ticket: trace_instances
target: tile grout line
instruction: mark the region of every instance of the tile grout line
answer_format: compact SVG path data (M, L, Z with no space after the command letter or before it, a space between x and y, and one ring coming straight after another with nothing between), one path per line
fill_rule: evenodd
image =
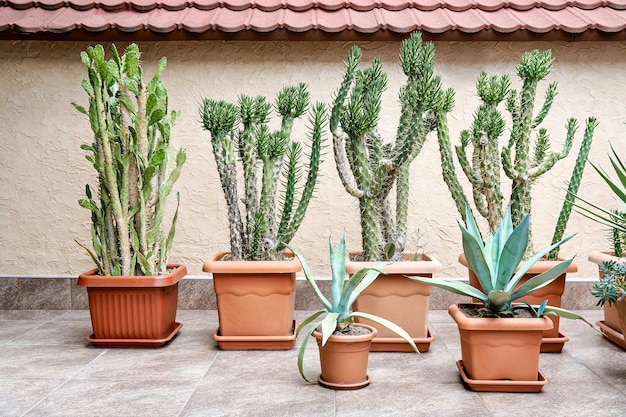
M23 413L20 415L23 417L25 416L32 410L40 404L47 398L54 393L66 385L71 381L81 372L86 368L94 361L106 353L109 349L104 349L101 353L92 359L84 366L68 377L59 385L55 388L49 392L48 392L42 397L33 405L29 408Z
M177 415L177 417L181 417L189 404L191 399L196 392L199 386L202 382L208 373L211 369L217 358L220 352L219 349L216 354L209 364L205 372L198 380L191 391L191 393L189 397L185 403L181 408L180 412Z

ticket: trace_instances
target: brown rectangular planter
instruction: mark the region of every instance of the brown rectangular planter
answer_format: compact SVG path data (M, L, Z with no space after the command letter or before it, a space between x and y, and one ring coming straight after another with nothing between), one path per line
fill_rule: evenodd
M178 283L188 273L185 266L173 264L167 266L171 270L170 274L159 276L98 276L95 269L79 276L77 285L87 287L93 332L88 340L98 347L158 347L163 345L174 337L182 325L176 322L176 316L178 296Z
M450 305L449 313L459 328L462 358L462 363L458 365L462 376L469 381L470 388L475 385L483 390L517 392L526 392L539 391L546 382L539 372L540 347L542 343L543 332L553 327L553 323L548 317L536 318L475 318L467 317L461 310L461 305Z
M577 272L577 265L573 262L565 273L548 285L535 291L523 298L530 304L538 305L548 299L548 305L556 307L561 307L563 294L565 290L566 280L567 273L572 273ZM550 314L549 319L553 321L554 326L550 329L544 332L541 352L546 352L557 353L561 352L565 343L569 341L569 338L560 333L559 327L560 323L560 318ZM531 267L517 285L521 285L533 277L542 273L557 265L561 261L539 261ZM459 255L459 262L468 268L469 280L470 285L480 289L479 281L474 272L470 270L466 260L464 254Z
M245 350L254 349L273 350L290 349L295 339L294 326L295 293L296 287L296 272L301 270L301 263L295 258L284 261L228 261L220 260L229 252L219 252L203 264L203 271L212 273L218 308L219 327L214 336L220 349L235 350Z
M418 276L432 278L433 274L441 270L442 266L440 262L426 255L422 261L408 261L413 258L413 254L403 254L404 261L390 263L383 268L383 273L367 289L362 292L353 305L355 311L367 312L387 319L397 324L407 331L421 352L426 352L434 338L428 328L429 299L431 290L431 286L410 280L405 276ZM388 329L373 322L362 318L357 318L357 322L364 323L377 329L377 335L372 342L371 351L413 352L411 346L403 339ZM347 273L351 275L363 268L379 266L382 262L358 262L349 260L357 253L350 253L345 265Z

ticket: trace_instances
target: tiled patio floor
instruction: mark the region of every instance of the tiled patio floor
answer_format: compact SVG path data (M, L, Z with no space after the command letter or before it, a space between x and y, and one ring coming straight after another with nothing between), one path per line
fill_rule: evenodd
M582 322L562 321L561 332L571 338L561 354L542 354L540 369L549 382L540 394L475 393L463 387L454 362L460 358L458 331L446 311L432 311L430 319L435 339L429 352L421 355L406 353L371 353L369 365L370 387L355 391L334 391L305 383L299 376L296 364L297 348L287 351L219 351L211 337L217 326L217 312L180 310L176 319L185 324L179 335L163 349L102 349L91 347L84 338L91 333L88 311L0 311L0 416L358 416L626 416L626 353L603 338ZM312 377L319 373L316 347L310 345L304 366ZM602 317L600 310L582 312L593 324ZM297 311L297 318L302 319L307 312Z

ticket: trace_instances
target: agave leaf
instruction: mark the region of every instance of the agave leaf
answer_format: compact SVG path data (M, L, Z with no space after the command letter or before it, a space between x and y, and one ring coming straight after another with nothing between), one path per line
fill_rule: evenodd
M515 270L519 265L523 258L528 244L529 236L530 218L527 214L520 223L516 229L512 230L504 245L498 264L497 279L495 289L505 289L507 284L513 275Z
M427 278L415 276L410 276L407 278L425 284L430 285L461 295L473 297L479 299L485 303L486 303L488 299L487 294L472 286L464 282L434 278Z
M318 300L327 311L332 311L332 305L327 299L321 291L318 286L315 280L312 272L305 258L299 251L292 247L288 245L285 246L290 249L299 260L302 266L305 277L310 285L314 293Z
M417 347L408 332L396 324L388 320L378 316L371 314L363 312L354 312L350 315L354 317L359 317L370 320L374 322L387 328L397 334L409 343L415 352L419 354L420 353Z
M365 268L356 272L347 283L342 295L339 305L340 311L347 313L357 298L382 272L381 271L385 264L381 264L374 268Z
M345 257L346 255L345 230L341 238L336 252L333 247L331 238L329 238L330 259L331 269L331 301L334 311L340 301L343 285L345 278Z
M491 270L484 256L483 247L482 242L478 242L476 239L463 225L459 224L463 237L462 241L463 245L463 251L470 268L476 275L482 287L485 291L487 293L493 289L491 278Z
M571 258L560 263L544 273L537 275L527 281L514 291L513 291L511 296L512 300L519 299L551 283L564 273L570 265L574 258Z
M317 382L306 377L304 373L303 366L303 362L304 354L306 350L308 344L308 340L309 340L314 330L319 326L321 322L316 322L312 327L310 331L306 332L301 344L298 355L298 369L301 376L308 382L313 384Z
M322 346L324 346L330 337L337 328L338 320L340 314L336 312L329 312L327 316L323 319L321 323L322 337Z
M570 240L570 239L576 235L570 235L563 239L544 249L540 251L527 261L520 267L512 278L506 286L505 290L510 291L514 288L521 279L531 267L541 259L543 258L543 256L555 248Z
M576 195L576 198L588 205L597 210L597 213L588 208L582 206L578 204L573 205L580 210L576 211L585 217L606 226L617 229L623 232L626 232L626 226L614 220L611 212L584 199ZM598 213L603 213L607 215L605 216Z
M300 331L304 328L310 323L322 314L327 312L323 309L317 311L313 313L309 316L297 327L296 332L296 337L299 335ZM315 326L314 329L318 326Z
M605 170L596 166L597 165L592 164L592 166L604 180L618 198L623 201L626 201L626 193L624 190L623 185L612 178L607 174ZM611 163L621 180L624 174L619 172L619 169L616 165L612 158Z

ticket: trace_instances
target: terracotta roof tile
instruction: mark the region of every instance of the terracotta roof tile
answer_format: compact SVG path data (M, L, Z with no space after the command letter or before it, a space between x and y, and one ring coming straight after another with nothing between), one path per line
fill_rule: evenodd
M401 38L415 30L421 30L426 38L495 40L506 39L626 39L626 0L0 0L0 39L97 39L103 37L140 37L144 39L218 39L235 37L245 39L384 39Z

